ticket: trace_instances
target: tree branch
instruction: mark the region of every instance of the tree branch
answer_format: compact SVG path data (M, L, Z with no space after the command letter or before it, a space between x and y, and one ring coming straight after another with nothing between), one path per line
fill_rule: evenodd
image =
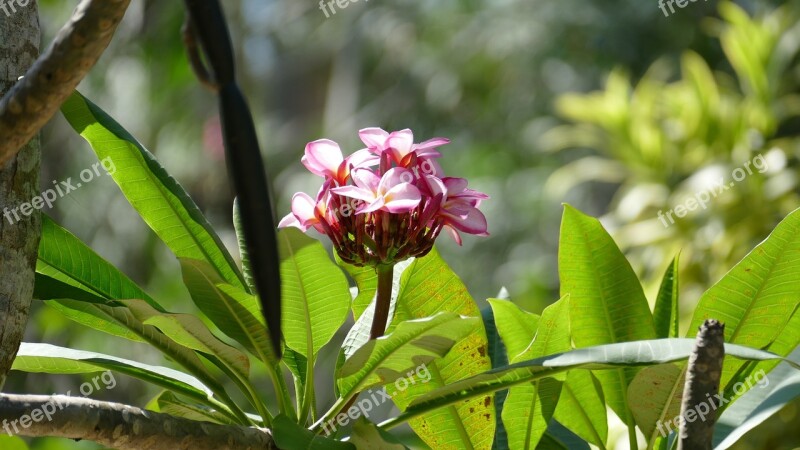
M210 450L236 450L277 449L268 431L256 428L200 422L145 410L136 407L115 403L97 401L81 397L0 394L0 419L2 423L0 432L32 437L47 436L89 440L120 450L159 450L163 449Z
M131 0L83 0L78 6L69 22L62 28L51 45L26 73L25 78L16 84L0 101L0 166L5 165L50 119L97 61L109 43Z
M25 214L19 209L38 194L39 184L40 144L36 136L26 143L9 163L0 166L0 209L3 215L0 219L0 307L0 390L3 385L19 347L27 323L33 290L35 265L40 234L40 212L32 208ZM20 7L11 15L0 14L0 97L8 91L39 56L39 44L40 38L37 6L35 1L25 7ZM6 138L0 133L0 145Z
M716 320L708 319L699 328L694 349L689 358L681 410L681 423L678 450L711 450L714 426L717 418L717 404L711 405L710 402L716 402L715 394L718 394L724 356L724 325ZM701 418L697 413L700 409L705 411Z

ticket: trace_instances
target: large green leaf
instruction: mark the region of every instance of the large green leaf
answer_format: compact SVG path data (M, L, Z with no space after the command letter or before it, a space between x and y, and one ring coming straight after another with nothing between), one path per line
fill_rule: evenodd
M171 177L148 151L119 124L102 110L76 91L62 106L61 110L68 122L89 143L99 159L112 169L109 173L130 203L153 230L177 257L207 261L225 281L243 289L245 284L242 276L229 253L198 208L175 179ZM120 298L140 298L134 296Z
M184 281L196 306L224 333L241 344L249 351L266 363L275 364L277 360L272 347L258 301L256 297L235 286L226 283L220 278L209 264L204 261L188 259L180 259Z
M535 335L539 321L539 316L521 309L510 300L488 299L490 305L495 319L495 324L505 346L510 361L515 362L515 358L525 350L531 343Z
M680 317L679 312L679 258L677 255L672 261L664 274L656 299L653 315L653 319L657 338L663 338L678 337L679 333L679 321Z
M106 299L116 299L135 298L144 300L157 309L163 311L161 307L135 283L68 231L57 224L48 217L43 215L42 220L42 235L38 252L37 271L50 278ZM59 288L64 287L47 279L42 279L37 287L38 298L44 299L55 298L67 298Z
M800 343L800 330L787 325L800 304L800 272L797 268L800 263L800 210L796 210L779 223L767 239L758 245L700 298L689 328L689 333L693 335L705 319L714 318L725 323L725 342L734 343L756 348L767 348L784 357ZM732 378L742 367L743 361L733 361L724 365L721 386L741 380ZM776 339L783 339L777 347L770 347Z
M441 312L450 312L466 316L479 317L480 312L463 283L442 259L434 248L427 256L416 259L403 273L394 318L389 327L388 334L402 321L429 317ZM488 395L483 398L470 400L414 419L409 424L428 445L434 448L466 448L487 449L491 447L495 428L495 413L492 396ZM417 383L400 393L390 388L393 401L402 411L414 398L458 380L491 369L491 362L487 352L488 342L482 323L478 323L471 333L459 341L445 357L432 363L429 368L433 376L428 383Z
M649 340L610 344L576 349L563 353L521 362L504 367L491 370L444 386L420 396L414 400L402 414L384 423L384 427L390 427L437 409L445 407L469 399L483 397L492 392L556 375L572 369L613 370L620 367L643 366L667 363L686 359L691 353L695 343L693 339L673 339ZM732 344L725 344L726 361L732 357L753 361L782 360L780 356L764 351ZM799 369L800 364L783 359Z
M641 285L627 260L597 219L585 215L569 205L565 205L561 228L558 258L562 295L570 294L570 317L573 342L578 347L651 339L655 337L653 319ZM635 370L620 369L597 374L602 386L607 403L628 425L632 425L634 421L627 407L627 387L635 374Z
M210 389L197 379L187 374L169 368L149 365L99 353L55 346L47 344L29 343L22 343L12 366L12 370L28 372L56 374L79 374L110 370L128 375L211 405L216 405L208 400L213 397Z
M608 428L606 408L601 386L596 377L589 370L570 370L566 376L566 380L562 388L560 398L554 414L554 418L585 441L593 444L601 449L606 449L605 445L608 438Z
M337 382L342 398L347 399L354 394L369 388L392 382L406 375L409 370L431 362L446 355L454 344L470 333L480 322L479 318L462 316L452 313L441 313L429 318L408 321L398 324L390 334L369 342L356 351L342 366L339 372Z
M283 308L282 326L286 345L303 356L312 359L325 344L329 341L344 322L350 307L351 296L345 275L330 258L327 252L320 242L305 235L295 228L287 228L279 231L278 236L281 261L281 271Z

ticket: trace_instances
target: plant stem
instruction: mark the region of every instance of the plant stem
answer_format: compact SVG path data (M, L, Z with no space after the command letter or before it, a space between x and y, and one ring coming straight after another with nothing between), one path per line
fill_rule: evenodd
M370 341L382 336L386 329L390 309L393 278L393 272L394 264L378 265L376 269L378 280L376 303L370 333Z
M265 361L265 364L272 379L276 396L279 406L279 410L293 420L296 420L296 412L292 404L286 384L281 370L279 365L273 366L269 361Z

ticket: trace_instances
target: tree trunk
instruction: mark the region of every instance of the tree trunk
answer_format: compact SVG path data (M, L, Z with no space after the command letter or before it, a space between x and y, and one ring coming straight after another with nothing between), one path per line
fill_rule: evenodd
M16 155L0 168L0 260L0 390L3 385L19 346L26 326L33 290L35 265L40 234L40 213L28 203L39 193L40 142L37 134ZM33 0L29 2L4 2L0 12L0 96L4 95L36 60L39 54L40 33L37 2Z

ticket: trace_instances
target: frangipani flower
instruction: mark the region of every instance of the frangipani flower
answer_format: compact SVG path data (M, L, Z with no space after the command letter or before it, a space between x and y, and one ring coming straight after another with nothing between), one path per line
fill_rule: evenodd
M359 131L359 136L369 151L379 156L386 152L389 155L392 161L401 166L406 165L409 157L413 153L419 158L437 158L442 155L434 148L450 143L449 139L443 138L434 138L419 144L413 144L413 134L410 129L406 129L389 133L382 129L378 128L366 128Z
M372 212L380 209L392 213L405 213L411 211L420 203L421 197L419 189L408 181L414 179L413 174L408 170L401 168L393 168L386 172L382 177L378 177L371 169L358 168L351 173L355 186L347 186L331 189L332 193L363 201L368 203L357 210L357 214Z
M335 180L338 184L343 185L349 175L351 167L366 167L378 164L379 158L365 149L358 151L351 155L346 160L343 156L339 146L336 142L326 139L320 139L307 144L305 150L305 155L300 159L304 166L311 172L317 175Z
M361 266L387 266L411 257L423 256L430 251L436 238L444 228L461 245L460 232L482 236L488 236L486 217L478 210L481 200L489 199L487 195L467 188L467 179L444 176L444 172L435 159L442 155L435 148L450 142L444 138L434 138L418 144L413 143L413 133L407 129L390 133L378 128L364 128L358 134L367 147L345 158L338 144L328 139L322 139L309 143L301 160L309 171L325 179L316 199L304 193L294 194L292 201L292 212L281 220L279 227L295 226L305 232L310 228L328 236L341 259L349 263Z

